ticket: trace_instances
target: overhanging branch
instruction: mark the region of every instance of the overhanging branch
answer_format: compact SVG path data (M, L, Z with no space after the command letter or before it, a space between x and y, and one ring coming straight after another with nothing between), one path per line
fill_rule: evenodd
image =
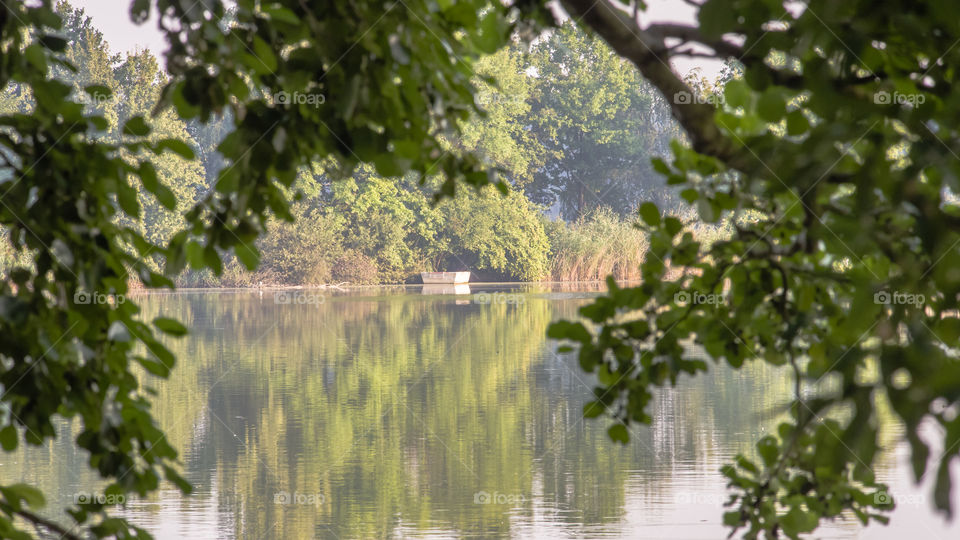
M701 33L698 28L685 25L666 23L657 23L647 27L644 31L658 38L663 41L670 38L678 39L686 43L696 42L711 48L715 51L714 57L739 57L743 52L742 47L722 39L706 39Z
M700 41L695 28L669 24L652 26L653 31L642 29L629 14L612 6L607 1L579 0L562 0L562 4L571 16L592 29L620 55L634 63L643 76L662 93L671 107L673 114L688 135L693 149L699 153L717 158L726 163L728 167L747 172L757 161L722 133L714 121L714 105L688 100L678 100L673 97L681 92L696 95L668 65L669 56L664 40L667 36L681 38L685 35ZM736 46L728 43L723 48Z

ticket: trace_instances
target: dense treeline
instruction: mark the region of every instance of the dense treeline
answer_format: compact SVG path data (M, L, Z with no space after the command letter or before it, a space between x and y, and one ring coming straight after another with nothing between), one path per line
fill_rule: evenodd
M525 50L517 45L483 59L474 66L481 89L477 97L488 114L466 121L462 135L448 145L475 151L495 166L513 188L505 197L491 187L433 204L439 182L431 179L421 185L414 176L387 179L361 168L346 180L331 181L320 163L313 170L301 172L291 193L295 225L278 219L258 244L263 257L257 273L249 274L238 261L228 261L223 276L189 271L180 277L180 286L244 286L253 284L390 283L407 281L423 270L471 270L482 280L598 280L611 273L621 279L635 278L646 245L643 234L631 225L638 203L651 199L668 206L674 203L669 193L650 191L658 183L649 163L651 155L667 153L667 142L678 134L667 107L630 66L603 45L568 25ZM149 50L116 55L83 11L62 2L57 9L65 18L70 58L78 71L54 68L55 76L73 85L76 96L109 121L99 136L117 139L126 120L152 111L167 76ZM223 117L208 123L184 122L170 108L154 119L152 137L184 139L198 158L189 161L171 152L151 157L160 185L170 188L159 197L139 191L140 217L134 225L152 242L167 241L183 224L182 213L213 189L218 174L230 166L215 149L232 121ZM31 110L32 97L13 84L0 97L0 111ZM497 87L482 82L487 76L497 79ZM1 253L6 267L14 253Z

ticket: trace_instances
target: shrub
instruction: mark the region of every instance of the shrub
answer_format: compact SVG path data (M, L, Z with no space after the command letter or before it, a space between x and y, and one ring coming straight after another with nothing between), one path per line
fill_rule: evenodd
M291 223L277 220L272 223L267 234L262 238L258 245L261 253L261 262L257 272L255 283L260 281L271 284L296 285L312 285L328 283L332 278L330 261L341 251L337 238L340 229L338 221L330 219L318 210L308 208L301 203L293 207L297 222Z
M445 201L441 207L444 218L444 226L439 236L448 240L448 265L452 262L476 271L489 273L508 280L537 281L547 276L550 245L544 227L544 220L539 209L522 194L514 191L503 197L491 186L478 193L462 194L453 200Z
M375 260L359 251L354 249L347 249L336 259L333 265L332 273L333 281L337 282L341 282L345 281L355 285L370 284L374 284L379 282L377 264Z

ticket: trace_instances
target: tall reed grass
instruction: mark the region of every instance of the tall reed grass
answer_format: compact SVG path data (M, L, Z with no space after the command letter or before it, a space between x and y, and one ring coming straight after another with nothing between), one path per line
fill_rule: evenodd
M633 225L633 221L621 217L609 209L601 208L573 223L551 222L548 232L551 244L551 266L548 279L552 281L590 281L603 280L610 274L619 281L636 280L640 278L639 267L648 245L645 233Z

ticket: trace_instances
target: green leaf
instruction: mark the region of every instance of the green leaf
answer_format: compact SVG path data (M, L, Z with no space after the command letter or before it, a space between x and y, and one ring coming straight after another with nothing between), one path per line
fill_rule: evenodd
M585 418L595 418L603 414L607 407L600 402L596 401L592 401L585 404L583 410L583 414Z
M45 499L41 491L30 485L19 483L0 487L0 490L8 501L20 508L20 501L25 502L28 507L35 509L42 508L45 504Z
M659 226L661 219L659 210L655 204L651 202L644 202L639 209L640 216L644 222L653 227Z
M786 107L784 99L780 91L774 87L770 87L760 95L757 106L757 110L760 117L767 121L772 123L779 122L786 112Z
M726 104L734 108L742 107L749 108L752 100L752 92L748 85L743 80L733 79L728 82L724 89L724 93Z
M168 465L164 465L163 467L165 478L179 488L182 493L190 495L189 494L194 490L190 483L183 478L177 471Z
M163 378L169 377L170 368L162 362L152 359L141 357L137 357L136 360L141 365L151 374Z
M708 0L699 8L698 19L701 33L707 38L713 39L718 38L724 33L733 31L736 27L736 19L737 11L730 0Z
M278 62L273 50L268 43L258 36L254 36L253 43L253 51L259 65L255 64L251 66L254 71L272 73L276 71L278 67Z
M672 173L672 171L662 158L652 158L651 162L655 171L665 176L670 176Z
M562 320L553 323L548 327L547 336L553 339L568 339L582 343L589 342L591 338L590 334L582 323L574 323Z
M486 54L492 54L497 51L503 43L505 35L504 28L507 25L502 24L501 13L497 10L490 10L481 22L481 30L477 36L475 42L479 50Z
M124 124L123 131L124 135L131 135L141 137L149 135L151 129L142 116L138 115L131 118Z
M719 217L713 202L705 198L701 198L696 201L696 204L699 215L704 222L711 223L716 222Z
M109 87L102 85L89 85L84 88L84 91L96 102L112 98L112 91Z
M34 66L39 71L47 72L48 68L46 58L45 49L38 44L32 44L24 49L24 55L28 62Z
M167 138L168 139L163 139L156 143L155 148L155 152L159 154L165 150L169 150L188 160L192 160L195 158L195 154L188 144L179 139Z
M267 14L270 20L276 22L280 22L294 26L300 25L301 21L297 15L291 10L278 4L273 5L268 4L261 6L262 11Z
M150 0L134 0L130 7L130 19L136 24L141 24L147 20L149 16L150 4L151 4Z
M187 99L184 93L186 82L184 81L174 87L170 94L170 98L179 116L185 120L197 117L201 111L200 107L196 106L191 100ZM235 134L235 131L230 134Z
M177 205L177 200L175 194L165 184L158 182L153 193L164 208L171 211L175 209Z
M222 262L216 249L212 244L208 244L204 249L203 256L206 266L212 270L216 276L222 274Z
M806 512L794 506L782 519L781 523L787 536L793 537L798 533L805 533L813 531L818 525L819 519L815 513L811 512Z
M245 243L241 242L234 246L234 251L237 257L248 270L255 270L259 263L259 255L256 248Z
M627 429L625 425L621 423L618 423L611 426L608 430L608 435L613 441L618 442L625 444L629 442L629 434Z
M755 474L759 473L759 470L755 464L751 461L742 455L738 455L736 458L737 465L747 471Z
M672 237L674 237L682 230L683 226L681 221L673 216L668 216L664 221L664 227L668 234Z
M0 432L0 446L2 446L3 450L7 452L11 452L17 448L19 436L18 431L14 425L11 424L4 427Z
M730 527L738 527L741 523L741 513L738 511L731 511L723 513L723 524Z
M776 439L771 436L765 436L757 442L756 446L757 450L767 467L771 466L776 462L779 455L779 448Z
M128 215L136 219L140 217L140 207L136 190L124 184L119 185L116 193L121 209Z
M787 114L787 134L793 136L799 135L808 131L810 126L809 122L804 114L801 110L795 110Z
M155 326L164 333L176 336L181 336L185 335L189 332L186 327L178 321L171 318L159 317L152 320Z
M146 337L142 339L147 346L148 351L168 369L172 369L176 363L176 358L169 350L160 343L150 338Z
M936 508L945 511L950 511L951 507L951 493L952 481L950 473L950 463L951 459L955 455L947 455L942 459L938 468L936 481L934 487L934 503Z
M56 52L63 52L67 47L68 42L63 37L49 34L47 34L40 37L38 41L41 45L50 50Z

